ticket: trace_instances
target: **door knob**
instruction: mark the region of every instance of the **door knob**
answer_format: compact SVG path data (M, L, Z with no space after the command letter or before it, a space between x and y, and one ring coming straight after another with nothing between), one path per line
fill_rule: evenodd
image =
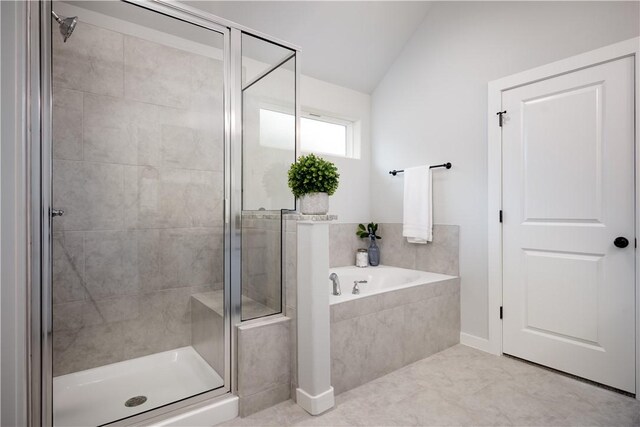
M623 237L618 237L614 239L614 245L619 248L625 248L628 246L629 242L627 238Z
M64 215L64 210L60 209L56 209L52 208L51 211L51 215L52 217L56 217Z

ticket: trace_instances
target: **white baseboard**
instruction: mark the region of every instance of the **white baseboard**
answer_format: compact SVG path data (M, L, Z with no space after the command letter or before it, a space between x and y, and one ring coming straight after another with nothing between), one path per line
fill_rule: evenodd
M490 343L488 339L465 333L461 332L460 335L460 343L467 346L489 353L492 353Z
M328 390L316 396L312 396L310 395L300 388L297 388L297 404L300 406L312 415L318 415L334 407L335 405L334 390L331 386Z

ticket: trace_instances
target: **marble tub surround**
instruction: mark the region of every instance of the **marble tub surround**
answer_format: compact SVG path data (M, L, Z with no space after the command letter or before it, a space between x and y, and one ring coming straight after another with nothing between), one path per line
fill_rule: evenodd
M383 293L331 305L331 382L337 394L344 392L416 361L432 355L458 343L460 327L460 278L452 278L444 280Z
M394 223L379 223L378 234L383 237L377 243L380 249L381 259L381 264L391 266L452 275L457 276L459 272L459 226L435 224L433 230L433 242L424 245L418 244L410 244L402 234L402 224ZM358 248L368 248L369 241L356 236L357 223L338 223L330 225L330 267L337 267L355 265L355 255Z
M92 25L80 20L72 38L64 44L60 37L53 37L53 205L66 213L53 221L53 375L60 375L189 345L192 339L192 314L191 295L222 289L224 252L223 205L223 69L221 61Z
M364 239L360 238L355 234L358 226L358 223L332 223L329 229L329 240L330 250L329 254L330 260L330 267L337 267L355 265L356 251L360 248L367 248L369 243L368 239ZM382 226L378 229L382 232Z
M383 238L378 243L381 253L381 263L386 265L452 275L459 276L459 225L445 225L435 224L433 228L433 241L426 244L414 244L408 243L406 237L401 236L403 225L398 223L385 223L380 225L380 233Z
M518 360L496 356L461 345L457 345L336 396L337 405L335 409L314 418L290 400L243 419L237 418L222 425L226 426L481 426L521 426L526 425L587 426L634 426L640 424L640 401Z
M273 316L264 320L260 319L244 323L237 327L238 337L238 377L239 415L244 417L286 400L290 398L291 380L291 362L290 355L291 319L283 316Z

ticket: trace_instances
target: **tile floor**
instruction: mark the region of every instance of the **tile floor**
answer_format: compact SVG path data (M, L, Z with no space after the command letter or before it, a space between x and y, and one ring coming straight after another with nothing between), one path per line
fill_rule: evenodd
M484 426L499 425L554 426L577 425L640 426L640 402L632 398L510 358L493 356L461 345L458 345L337 396L335 409L313 418L291 401L284 402L243 419L237 418L225 425L232 426L394 426L465 425Z

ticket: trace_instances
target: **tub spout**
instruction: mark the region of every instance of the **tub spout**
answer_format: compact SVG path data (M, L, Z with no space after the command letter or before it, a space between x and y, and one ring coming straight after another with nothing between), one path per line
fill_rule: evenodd
M333 284L333 295L337 296L341 295L341 290L338 275L335 273L331 273L329 277Z

